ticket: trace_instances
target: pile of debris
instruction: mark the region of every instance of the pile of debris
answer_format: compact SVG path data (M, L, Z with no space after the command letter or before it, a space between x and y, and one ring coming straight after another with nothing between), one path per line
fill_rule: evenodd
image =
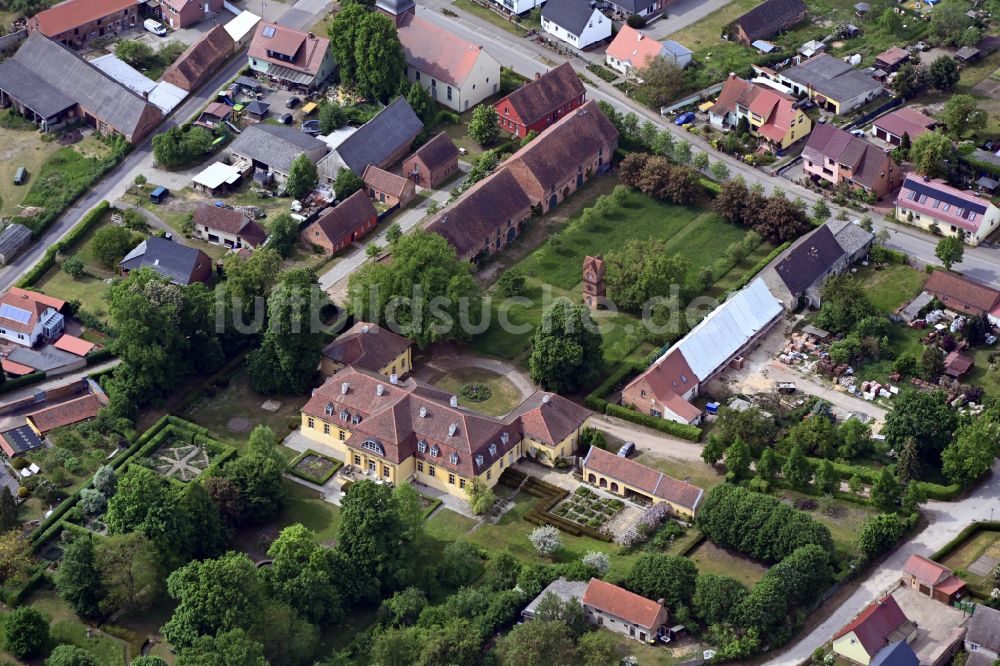
M236 211L241 213L252 220L256 221L265 217L266 217L266 211L262 208L251 205L232 206L232 208Z
M859 394L866 400L871 401L878 397L885 398L890 398L899 394L899 388L888 384L882 384L876 381L863 381L860 386L853 385L848 388L849 392L856 395Z

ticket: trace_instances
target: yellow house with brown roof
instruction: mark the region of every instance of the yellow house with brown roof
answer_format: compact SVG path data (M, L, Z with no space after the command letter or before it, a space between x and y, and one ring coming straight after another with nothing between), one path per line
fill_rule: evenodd
M464 499L466 489L477 477L489 487L495 485L503 471L522 458L530 446L545 447L551 451L575 447L579 430L589 415L588 411L562 399L554 400L552 394L536 393L520 408L501 420L459 407L457 397L436 387L410 379L391 378L347 365L316 390L301 411L301 433L370 477L394 483L413 480Z
M346 366L351 365L390 377L394 375L398 378L405 376L412 370L412 343L407 339L377 324L359 321L323 349L321 357L321 371L324 376L332 376Z

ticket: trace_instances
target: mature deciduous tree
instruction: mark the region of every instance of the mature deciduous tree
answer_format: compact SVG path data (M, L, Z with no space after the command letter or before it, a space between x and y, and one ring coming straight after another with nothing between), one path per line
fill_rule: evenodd
M908 391L896 398L893 409L888 413L882 433L885 435L887 444L898 451L911 436L920 446L922 460L936 466L940 453L951 440L957 424L955 412L947 405L945 393L938 391L932 392Z
M317 169L315 164L306 154L299 154L292 163L286 185L286 189L289 195L297 199L304 197L312 191L316 186L318 179Z
M49 621L35 608L22 606L11 611L4 621L4 626L6 638L6 649L14 656L21 659L35 655L44 649L49 639Z
M951 96L937 116L947 127L949 132L958 139L968 132L983 129L986 125L988 114L979 108L978 101L974 96L965 94Z
M955 434L954 440L942 451L942 472L951 482L968 485L988 472L1000 451L1000 428L990 418L980 417L960 426Z
M641 555L633 565L624 582L625 587L636 593L651 599L664 599L667 607L675 609L681 606L689 606L695 593L698 573L696 565L688 558L652 552Z
M621 309L638 312L653 298L669 296L674 290L681 291L684 287L690 261L681 254L669 254L662 239L650 238L643 241L636 239L629 240L620 250L609 252L606 256L606 275L605 280L610 298Z
M25 575L30 569L33 563L33 559L31 555L30 542L22 537L20 531L15 528L4 533L0 533L0 583Z
M202 127L194 126L176 126L153 136L152 141L154 158L159 165L170 168L186 165L200 158L211 149L214 138L211 132Z
M561 532L555 527L551 525L543 525L533 529L528 538L538 554L543 557L552 557L557 550L562 546L562 539Z
M561 393L577 391L592 384L600 375L604 364L601 346L601 336L589 311L585 306L573 304L563 298L555 302L544 314L541 322L532 339L532 348L528 363L532 380L547 390Z
M110 616L119 611L135 612L145 610L162 592L163 584L157 552L151 541L141 534L133 533L109 536L96 545L95 560L99 571L102 596L99 605L102 614Z
M953 89L959 82L960 75L958 66L955 60L950 56L946 55L942 55L932 62L927 71L927 83L940 91L945 91Z
M473 110L472 117L469 123L469 135L478 143L483 146L491 144L500 136L501 129L498 124L498 116L495 108L492 104L484 103L478 106Z
M407 542L400 538L402 523L394 505L391 489L368 480L362 480L352 485L342 503L341 513L342 519L338 531L337 547L349 561L364 563L368 587L376 594L389 592L403 586L410 578L412 565Z
M905 524L896 514L888 513L868 517L863 523L858 535L858 548L869 558L873 558L893 548L899 540L905 530Z
M45 661L45 666L100 666L96 657L88 651L82 648L67 644L63 644L56 647Z
M683 70L672 62L661 56L646 60L644 65L636 69L636 77L642 81L640 88L644 96L656 107L662 106L667 104L682 94L684 90L684 83Z
M234 629L214 635L207 635L196 638L190 646L180 650L177 657L176 666L268 666L261 645L247 636L243 629Z
M101 228L96 231L91 241L91 250L96 260L106 268L114 268L123 257L137 245L141 238L122 226L110 225Z
M697 576L695 590L692 603L698 617L708 625L727 622L735 609L749 593L747 587L739 581L730 577L711 574L701 574Z
M566 625L558 621L532 621L514 627L509 633L501 637L497 644L496 652L501 666L522 666L528 664L545 664L549 666L574 666L577 662L576 648Z
M357 67L353 72L353 81L362 92L383 102L388 102L389 98L397 91L404 76L405 60L402 47L393 20L387 16L377 12L370 12L360 20L353 33L355 37L353 59Z
M61 598L69 604L77 614L87 617L95 616L98 612L101 599L105 596L105 590L96 558L96 552L93 538L90 534L79 536L66 545L61 563L54 576L54 582Z
M917 173L924 176L934 178L947 176L949 167L947 161L953 158L955 149L950 139L938 131L932 131L920 135L914 140L909 152L909 156Z

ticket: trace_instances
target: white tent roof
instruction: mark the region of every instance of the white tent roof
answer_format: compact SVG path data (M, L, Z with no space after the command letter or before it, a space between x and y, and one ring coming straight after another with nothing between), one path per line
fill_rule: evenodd
M193 177L193 182L211 189L215 189L224 183L233 184L240 176L240 171L234 166L228 165L221 162L215 162Z
M667 354L678 348L699 381L703 381L734 355L759 331L764 328L782 312L782 305L771 293L761 278L757 278L712 312L669 350Z
M113 54L107 54L90 61L93 65L113 79L134 92L146 98L166 114L179 104L187 95L186 91L168 82L155 82L117 57Z
M244 10L233 19L225 24L224 28L233 40L234 42L238 42L246 36L250 32L254 30L261 17L249 11Z

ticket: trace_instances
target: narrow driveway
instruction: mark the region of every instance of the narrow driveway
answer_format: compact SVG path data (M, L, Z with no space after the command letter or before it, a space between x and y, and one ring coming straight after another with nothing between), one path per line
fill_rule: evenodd
M692 25L712 13L728 5L732 0L681 0L668 7L665 18L660 19L651 24L645 31L654 39L661 40Z
M929 556L953 538L965 527L975 521L990 520L1000 513L1000 504L996 501L1000 494L1000 462L994 467L990 478L965 499L955 502L929 502L923 510L930 524L923 530L904 543L880 565L857 583L857 590L839 606L832 611L827 619L787 648L769 659L766 663L776 666L796 666L809 659L815 649L830 640L835 632L852 619L882 591L889 587L900 577L902 568L907 559L914 554Z
M592 427L619 440L626 441L633 441L639 451L648 452L657 457L669 458L689 462L704 463L701 457L702 445L637 426L623 420L603 415L595 415L591 420Z

